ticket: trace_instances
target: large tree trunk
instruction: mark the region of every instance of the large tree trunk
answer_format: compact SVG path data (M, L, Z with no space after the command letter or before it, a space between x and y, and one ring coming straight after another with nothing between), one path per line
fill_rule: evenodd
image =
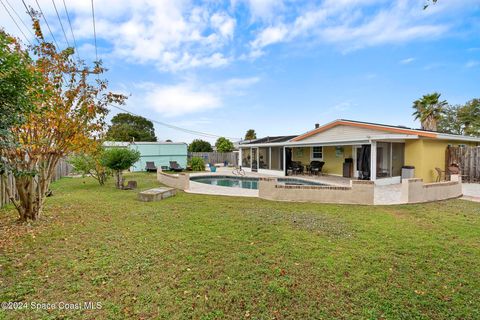
M15 187L17 190L18 196L18 200L12 197L10 197L19 214L20 221L36 220L40 217L44 205L46 194L49 188L54 171L61 156L51 154L37 162L31 161L28 169L33 171L35 169L36 174L27 175L23 175L15 177ZM7 190L8 194L13 194L13 190Z
M115 171L116 181L116 188L121 189L123 186L123 181L122 172L121 170L117 170Z

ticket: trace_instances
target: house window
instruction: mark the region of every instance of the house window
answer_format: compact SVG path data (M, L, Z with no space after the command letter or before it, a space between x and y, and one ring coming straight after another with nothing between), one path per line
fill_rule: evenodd
M323 149L320 145L320 147L312 147L312 160L322 160L323 158Z

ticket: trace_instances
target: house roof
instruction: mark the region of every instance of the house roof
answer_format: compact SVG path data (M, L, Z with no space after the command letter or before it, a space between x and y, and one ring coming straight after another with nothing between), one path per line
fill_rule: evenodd
M287 136L269 136L257 139L244 141L240 142L240 145L253 144L255 144L276 143L289 141L296 137L296 135L291 135Z
M299 141L337 126L342 125L364 128L377 130L391 133L410 134L426 137L433 138L437 137L437 133L422 130L418 130L405 127L380 124L375 123L363 122L343 119L339 119L307 132L292 139L292 141Z
M299 141L337 126L342 125L376 130L399 134L415 135L419 137L432 138L469 141L473 141L480 142L480 138L460 135L448 134L432 131L420 129L415 129L402 126L397 126L374 123L343 119L339 119L331 122L293 138L290 141L294 142Z

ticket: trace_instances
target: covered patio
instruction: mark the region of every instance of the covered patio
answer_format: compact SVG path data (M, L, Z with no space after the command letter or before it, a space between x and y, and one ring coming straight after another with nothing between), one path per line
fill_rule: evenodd
M280 176L299 176L317 179L326 179L335 180L339 184L348 184L351 179L369 180L374 181L379 185L400 183L401 172L405 162L405 137L385 137L373 140L300 143L291 139L281 142L281 137L273 137L272 142L266 141L245 144L240 146L240 158L243 169L248 172L255 172L267 175Z

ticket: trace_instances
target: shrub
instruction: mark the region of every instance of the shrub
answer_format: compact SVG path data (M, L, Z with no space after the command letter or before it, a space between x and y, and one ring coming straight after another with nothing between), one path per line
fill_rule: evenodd
M194 157L189 160L189 165L193 171L204 171L205 169L205 163L203 159L199 157Z
M73 166L75 172L82 174L83 176L90 175L98 181L100 185L104 185L107 179L108 175L110 175L111 171L100 163L101 153L92 155L90 154L77 154L69 158L68 162Z
M217 150L215 151L220 152L231 152L234 150L234 146L232 142L228 139L224 137L219 137L221 138L218 138L215 144Z
M188 147L188 151L191 152L212 152L213 150L211 144L207 141L205 141L200 139L196 139L192 141Z
M115 172L116 182L116 187L121 189L123 182L122 175L122 171L128 169L136 162L140 159L140 152L126 148L112 148L104 151L101 158L101 164Z

